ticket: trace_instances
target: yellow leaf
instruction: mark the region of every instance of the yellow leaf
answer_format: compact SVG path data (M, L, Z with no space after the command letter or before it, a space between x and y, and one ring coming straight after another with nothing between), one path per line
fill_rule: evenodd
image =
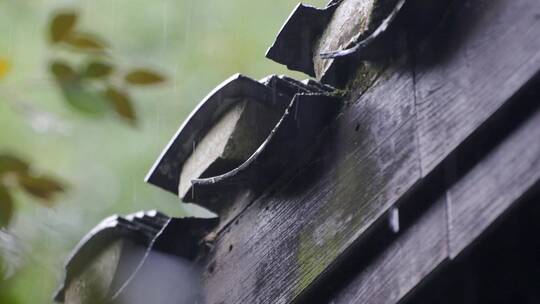
M0 79L4 78L10 70L11 66L10 62L5 58L1 57L0 58Z

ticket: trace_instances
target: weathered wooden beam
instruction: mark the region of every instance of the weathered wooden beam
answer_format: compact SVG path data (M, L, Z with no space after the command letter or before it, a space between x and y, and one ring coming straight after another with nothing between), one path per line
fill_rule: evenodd
M530 117L525 121L507 138L496 146L492 152L473 166L471 170L462 178L452 185L448 192L450 251L451 257L455 257L470 245L488 228L530 189L540 182L540 88L537 80L535 94L520 98L515 101L520 103L518 109L522 112L532 112Z
M402 202L402 213L417 213L415 205L422 204L429 206L429 211L420 214L405 232L389 243L384 249L371 254L371 259L365 257L362 252L375 250L373 244L365 244L356 249L358 259L366 260L354 272L351 279L338 274L344 269L338 267L335 274L329 276L325 281L348 280L348 284L324 299L332 299L334 303L397 303L419 287L437 269L447 264L451 267L455 267L453 259L479 240L479 236L501 219L502 215L508 213L521 199L540 185L540 102L540 77L535 77L513 98L511 106L504 108L505 112L490 121L489 129L471 139L465 148L459 150L438 174L423 181L414 194ZM432 192L437 199L422 197L423 192ZM373 236L382 239L380 235ZM315 297L321 296L315 292Z
M422 202L429 203L428 208L410 226L405 228L394 241L373 259L366 262L365 267L359 270L356 277L344 288L333 296L332 303L339 304L343 303L388 304L395 304L401 300L422 282L437 268L441 266L448 258L446 199L444 195L435 201Z
M411 70L406 63L402 63L381 76L376 85L362 96L338 117L321 138L322 147L316 152L310 165L304 168L294 177L256 201L240 215L236 222L220 235L213 249L206 258L205 286L208 303L287 303L292 301L314 282L325 270L383 214L420 178L419 164L415 135L413 80ZM358 97L352 96L351 103Z
M427 175L500 108L530 79L540 70L540 29L539 6L537 0L469 0L457 1L443 23L419 49L416 55L415 67L419 138L423 176Z
M372 225L397 201L424 177L428 176L453 152L510 100L511 96L539 70L540 49L538 27L531 29L530 24L537 7L534 0L521 0L514 2L496 0L488 5L487 1L468 1L452 6L452 12L416 53L415 66L416 81L407 68L396 64L386 73L355 103L341 114L322 138L323 147L317 152L311 165L298 172L296 176L269 192L249 206L228 229L219 235L214 249L207 257L205 282L209 303L227 302L286 303L293 302L319 278L324 275L349 247L363 238ZM525 36L512 34L508 28L525 32ZM411 282L400 294L404 295L414 287ZM433 262L423 273L427 273L439 262ZM405 242L393 248L411 248ZM530 21L522 22L518 16L525 16ZM395 265L399 265L397 260L386 260ZM358 130L358 135L354 137L352 130ZM358 85L351 85L353 91Z
M463 303L536 303L540 296L540 291L538 283L538 254L540 246L540 240L537 236L540 232L540 223L537 218L540 213L540 187L536 187L521 199L487 231L463 254L456 259L451 261L431 276L426 284L421 284L416 291L400 303L405 304L428 303L448 304Z

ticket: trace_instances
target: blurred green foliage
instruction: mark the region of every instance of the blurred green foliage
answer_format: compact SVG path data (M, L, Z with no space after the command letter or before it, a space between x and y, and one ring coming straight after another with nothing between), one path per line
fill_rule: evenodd
M69 183L71 189L51 208L40 207L20 187L9 192L16 211L8 230L0 231L0 304L29 303L50 303L52 293L60 279L63 261L69 251L87 231L103 218L114 213L124 214L140 210L158 209L173 215L191 214L200 215L205 213L196 207L181 205L176 197L143 183L143 177L188 113L210 90L233 73L241 72L258 79L274 72L299 77L303 75L288 73L283 67L264 58L264 54L287 17L297 3L291 0L255 1L248 0L210 1L184 0L103 0L81 1L55 0L0 1L0 75L4 77L0 82L0 151L5 155L15 155L47 173L51 172ZM114 112L129 120L136 112L139 122L136 128L128 127L112 115L97 119L65 106L65 100L73 91L57 89L57 73L50 74L51 69L65 69L64 63L88 79L104 79L119 72L115 84L106 82L102 87L104 96L112 103ZM153 67L168 76L167 84L150 90L139 90L139 85L161 81L145 74L147 70L123 70L135 66ZM112 49L112 54L81 56L72 50L51 46L48 40L77 48ZM83 18L67 15L55 26L63 28L52 33L51 16L68 8ZM89 91L76 98L93 102L100 98ZM320 7L327 1L307 1ZM36 176L47 176L37 170ZM97 37L106 37L106 43Z
M84 62L81 68L74 68L66 61L55 59L49 64L52 75L62 92L65 100L75 109L85 114L102 115L112 110L132 125L136 124L137 119L133 104L127 86L134 85L144 86L160 84L165 81L165 77L158 72L145 68L137 68L126 71L124 75L116 75L119 69L112 60L110 50L104 40L98 35L80 31L77 27L79 16L77 12L69 10L56 12L52 17L49 26L50 42L57 47L66 47L76 53Z
M15 156L6 154L0 154L0 229L8 227L14 214L15 204L13 198L13 192L19 189L40 200L43 205L49 207L53 206L52 202L57 193L65 191L66 187L62 183L53 177L40 174L36 174L34 169L25 161Z

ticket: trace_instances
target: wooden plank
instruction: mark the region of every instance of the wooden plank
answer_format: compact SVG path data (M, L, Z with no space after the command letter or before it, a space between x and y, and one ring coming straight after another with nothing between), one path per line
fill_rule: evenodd
M392 68L356 103L341 114L323 138L324 144L315 161L274 191L270 191L247 208L233 225L222 233L204 263L207 270L204 281L208 303L290 303L296 299L331 267L345 251L364 237L364 233L399 199L418 182L421 176L426 176L473 133L498 111L520 87L538 71L540 66L540 44L537 37L531 37L537 30L523 27L532 23L509 19L526 11L525 18L529 18L535 7L530 0L520 0L513 2L476 0L457 5L442 27L417 54L415 89L408 68ZM389 282L373 292L382 294L387 286L401 286L403 290L385 299L391 303L410 291L417 282L412 281L401 284ZM433 261L426 264L424 268L410 268L418 273L417 281L439 264L441 255L435 254ZM380 257L399 267L400 258L390 255ZM513 35L506 27L522 31L524 35ZM401 249L410 244L405 241L394 245ZM420 146L421 163L416 154ZM414 136L418 125L419 137ZM411 257L405 254L404 261Z
M468 0L457 1L452 13L448 15L441 27L419 50L416 56L416 87L420 149L423 175L427 175L493 114L528 80L540 69L540 3L536 0Z
M418 186L415 192L432 191L440 197L434 205L418 219L413 224L407 231L383 250L371 255L376 257L355 268L357 273L351 281L331 298L334 303L397 303L420 284L426 277L450 258L454 258L467 246L476 241L485 230L524 195L540 184L540 105L538 101L540 97L540 76L536 76L504 109L504 115L500 115L489 125L489 129L473 138L464 149L459 149L445 167L444 176L440 174L431 177ZM417 201L425 201L415 194L403 202L402 210L412 212ZM437 178L443 177L451 187L449 191L437 189ZM366 259L361 252L373 250L373 244L366 248L358 248L357 259ZM445 203L450 211L447 222ZM428 198L425 202L431 206L433 200ZM453 229L447 232L448 226Z
M449 262L445 267L429 278L429 282L420 286L413 295L402 304L431 303L444 304L471 303L538 303L540 292L538 284L538 255L540 247L540 240L537 236L540 232L538 217L540 213L540 191L540 187L536 187L521 199L515 205L495 226L486 233L464 254L457 259Z
M404 231L400 234L398 238L363 269L359 271L358 275L344 288L334 296L332 303L336 304L347 303L357 303L392 304L397 303L408 294L448 258L447 220L446 207L446 201L444 195L435 202L429 200L429 208Z
M540 111L537 106L534 115L516 130L487 156L473 167L468 173L451 187L448 192L450 231L450 249L451 257L455 257L468 246L524 194L540 181ZM527 107L526 103L520 105Z
M420 179L420 171L415 135L413 80L411 70L408 65L403 63L381 75L375 86L339 115L322 137L323 144L312 162L281 186L258 199L230 226L219 237L205 262L206 272L204 281L208 303L290 303L307 288L348 248L407 191Z

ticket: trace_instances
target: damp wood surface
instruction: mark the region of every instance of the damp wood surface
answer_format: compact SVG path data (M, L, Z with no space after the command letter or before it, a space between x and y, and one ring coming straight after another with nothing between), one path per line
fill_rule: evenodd
M520 88L540 70L540 8L536 0L477 0L460 2L452 7L452 11L428 40L417 46L412 60L406 56L386 69L365 93L351 95L344 110L321 136L309 165L303 167L291 177L284 178L246 208L219 236L203 263L205 268L204 281L207 303L293 303L322 277L326 276L345 252L366 237L375 222L380 221L394 204L406 199L406 195L446 161L477 130L501 109ZM380 274L389 279L380 281L376 290L364 287L365 294L352 292L342 298L370 299L365 303L396 303L443 261L448 251L436 232L443 228L435 221L444 214L439 202L380 256L371 267L362 271L359 276L368 280L375 280L384 265L388 265L387 271ZM462 229L454 231L451 252L458 252L488 226L526 187L514 187L515 193L502 199L486 219L477 225L457 220L451 224ZM492 187L511 184L501 184L472 171L468 181L457 182L449 192L451 198L449 218L455 220L460 209L456 202L471 200L471 204L495 196L496 192L482 196L469 189L468 184L491 182ZM504 167L493 166L489 158L476 169L487 174L502 174ZM532 152L518 165L528 177L534 178L534 171L525 171L537 152ZM408 263L422 252L434 255L425 263ZM469 224L477 232L472 237L463 237ZM482 210L463 207L461 211L482 214ZM419 239L423 235L432 240L433 244L423 244ZM520 182L519 175L509 175L510 182ZM511 161L501 156L492 156L504 163ZM414 277L409 281L403 277L401 271ZM387 297L381 302L373 301L378 296ZM396 288L393 294L385 293ZM538 128L537 122L530 128ZM510 139L517 144L522 141Z
M414 219L402 220L402 232L369 259L360 251L352 258L363 261L363 265L356 266L356 274L348 278L344 285L329 296L335 304L348 303L376 303L393 304L398 303L423 283L440 273L435 272L466 253L479 237L498 225L502 218L512 212L528 194L540 189L540 104L540 89L536 88L535 94L514 100L515 105L507 109L510 113L498 118L498 127L491 128L492 134L479 136L469 149L462 150L450 163L451 167L444 172L445 178L436 182L439 186L433 187L433 183L418 187L423 190L433 191L433 195L413 195L408 203L400 210L415 213ZM526 115L519 106L525 106L531 113ZM414 205L424 205L428 207L414 209Z
M207 271L205 279L207 303L286 303L295 299L346 249L377 219L420 178L420 172L415 132L413 82L411 69L407 61L402 61L396 66L382 74L375 85L358 99L335 120L322 136L322 144L310 163L272 193L268 193L257 200L239 216L238 220L222 233L207 259Z
M531 189L540 184L540 111L537 107L530 109L534 114L506 139L500 144L486 157L478 162L465 177L456 182L448 191L450 251L453 258L473 243L475 239L512 206L518 200ZM540 105L540 87L534 101Z
M423 174L427 175L432 169L438 165L463 141L486 120L505 104L508 99L529 79L540 69L540 6L537 0L472 0L467 1L457 1L440 29L426 42L421 45L415 57L416 86L419 139Z
M394 304L399 302L430 274L448 260L448 252L446 200L444 195L433 201L425 201L432 204L411 224L403 229L392 243L377 254L375 258L369 261L348 284L333 296L332 300L334 304L358 303L375 304ZM359 255L359 259L364 258Z

